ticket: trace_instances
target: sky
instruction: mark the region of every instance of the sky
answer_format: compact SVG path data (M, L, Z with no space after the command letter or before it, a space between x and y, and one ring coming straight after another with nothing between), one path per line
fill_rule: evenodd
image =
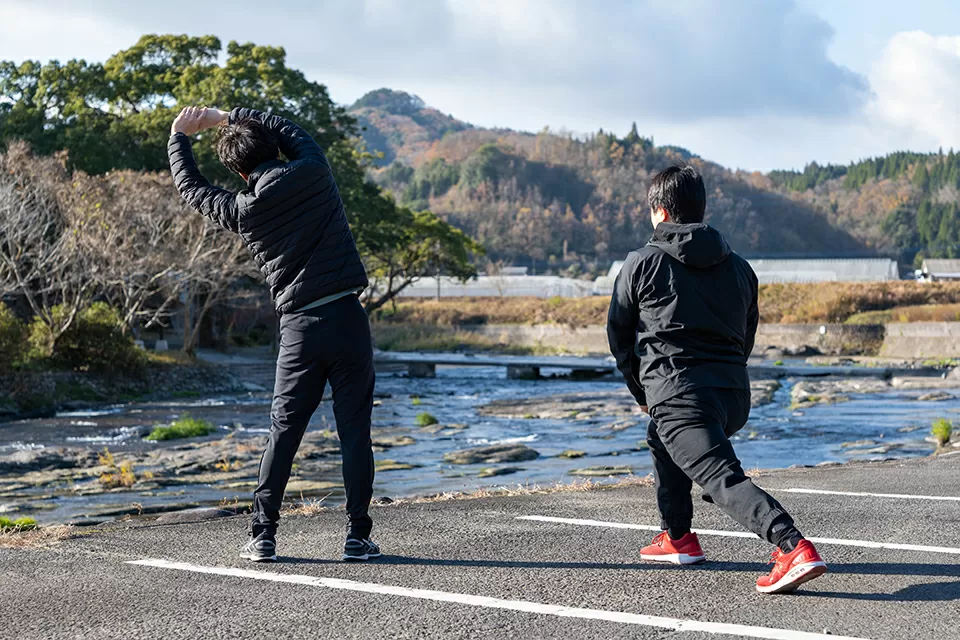
M676 144L729 167L750 170L801 168L810 161L844 163L897 150L931 151L960 146L960 3L955 0L665 0L277 0L236 0L226 3L168 0L163 3L122 0L0 0L0 60L103 59L135 42L143 33L188 33L285 47L288 64L328 87L335 101L348 105L368 91L384 87L415 93L431 106L473 124L536 131L546 127L580 134L603 129L624 134L635 120L641 135L652 136L657 144Z

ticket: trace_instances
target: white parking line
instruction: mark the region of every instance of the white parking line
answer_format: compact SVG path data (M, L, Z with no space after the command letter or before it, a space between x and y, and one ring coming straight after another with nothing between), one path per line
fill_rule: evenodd
M866 640L861 638L735 624L705 622L604 610L569 607L517 600L508 600L484 596L410 588L361 582L350 580L220 567L210 567L156 559L128 561L128 564L192 572L327 588L452 603L484 608L509 610L568 618L576 618L662 628L677 631L691 631L776 640Z
M843 539L809 537L810 542L821 544L871 548L914 551L960 555L960 548L905 544ZM533 516L520 516L515 519L597 527L629 529L661 532L660 526L641 525L582 519L561 518L555 517L531 515ZM729 537L759 539L755 534L744 532L703 529L692 529L699 535L708 535Z
M771 489L769 490L790 493L825 495L847 496L858 497L874 497L913 500L948 501L960 502L960 497L954 496L936 496L909 494L895 494L835 491L803 488L790 488L786 489Z

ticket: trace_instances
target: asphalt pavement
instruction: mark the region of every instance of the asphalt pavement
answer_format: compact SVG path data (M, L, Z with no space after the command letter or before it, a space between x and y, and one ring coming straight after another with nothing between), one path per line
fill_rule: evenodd
M631 486L613 489L381 506L374 509L375 534L386 556L365 564L340 563L344 514L339 510L283 520L278 540L281 562L255 565L236 557L245 535L246 519L237 517L181 524L134 521L90 530L50 548L26 550L0 549L0 628L10 637L39 638L648 638L777 638L797 640L838 637L882 639L960 639L960 454L931 459L764 472L756 480L785 504L829 564L829 573L792 595L766 596L754 592L754 579L766 572L771 546L747 534L714 506L697 502L695 519L709 562L686 568L640 562L638 552L658 522L652 486Z

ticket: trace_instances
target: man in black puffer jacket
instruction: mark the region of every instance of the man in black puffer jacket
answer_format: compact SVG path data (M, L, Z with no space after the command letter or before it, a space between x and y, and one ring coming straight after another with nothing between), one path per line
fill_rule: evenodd
M695 533L691 532L693 509L691 492L693 481L703 487L705 500L715 503L741 525L778 546L774 570L757 581L757 590L763 593L787 592L824 573L826 566L809 541L804 539L783 507L746 476L729 440L748 420L751 401L747 359L752 351L759 318L757 278L748 263L733 252L719 232L703 223L707 196L702 178L693 167L672 167L654 177L648 195L655 235L644 248L629 254L618 276L608 316L608 339L617 364L638 404L650 415L648 442L654 461L657 500L664 531L640 552L643 559L689 565L706 559Z
M365 560L381 554L370 538L372 521L368 514L374 476L371 436L371 418L375 380L371 337L367 317L358 297L369 283L345 215L343 204L326 155L308 133L288 119L240 107L230 112L189 106L182 111L173 124L167 150L175 184L182 197L202 214L243 238L268 284L280 321L280 346L268 444L261 460L258 486L255 492L251 538L241 555L255 561L276 560L276 532L281 504L297 449L328 381L333 391L334 411L341 444L349 531L343 554L344 560ZM221 127L216 149L222 163L244 179L248 187L236 193L213 186L199 172L188 135L216 126Z

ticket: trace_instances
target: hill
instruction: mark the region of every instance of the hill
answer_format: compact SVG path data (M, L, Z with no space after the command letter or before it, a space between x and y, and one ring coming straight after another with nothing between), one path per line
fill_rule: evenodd
M649 239L650 227L646 191L653 173L675 162L693 162L700 167L708 184L708 221L725 233L736 251L746 254L863 254L874 249L872 234L856 227L846 230L837 216L828 215L820 201L788 189L785 178L733 172L679 147L655 145L653 139L641 136L636 125L623 138L603 130L583 138L544 130L536 134L476 127L426 106L421 99L402 92L382 89L366 95L348 109L361 125L368 148L384 155L373 177L401 202L415 208L428 208L485 244L491 260L532 266L537 270L600 271Z

